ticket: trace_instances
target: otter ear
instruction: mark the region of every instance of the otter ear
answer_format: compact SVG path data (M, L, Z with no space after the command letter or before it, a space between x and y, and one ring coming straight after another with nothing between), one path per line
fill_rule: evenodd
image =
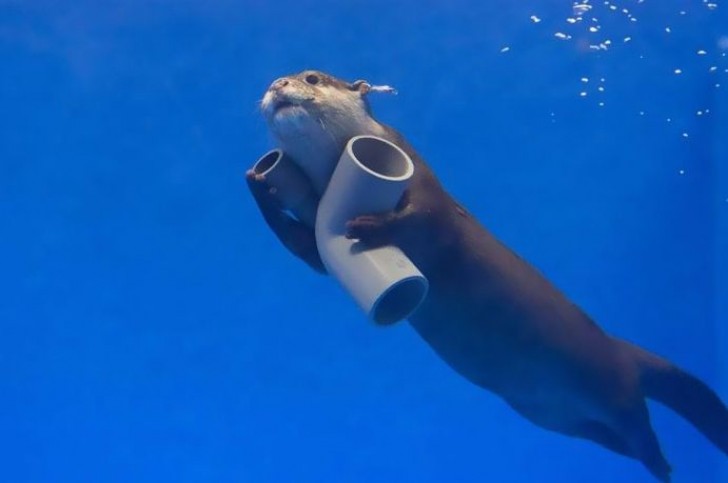
M368 94L370 91L372 86L368 82L364 80L358 80L349 84L349 89L353 91L358 91L362 96Z

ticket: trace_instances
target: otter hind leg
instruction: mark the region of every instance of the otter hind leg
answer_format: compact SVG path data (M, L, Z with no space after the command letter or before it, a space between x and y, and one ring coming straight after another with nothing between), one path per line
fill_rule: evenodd
M643 463L652 474L659 480L663 482L669 482L671 469L661 452L654 433L646 437L638 437L637 452L632 446L629 441L605 424L597 421L588 421L577 426L573 431L572 435L590 440L614 452L630 458L636 459Z
M544 428L570 436L579 437L593 441L614 452L640 461L661 483L670 483L671 468L661 451L657 438L652 429L649 419L649 415L644 399L639 399L632 405L623 409L611 408L605 408L611 416L608 420L600 421L593 419L586 420L579 422L572 420L568 422L563 422L553 418L543 418L548 412L540 408L508 400L509 405L520 414L535 424Z
M643 398L636 406L621 414L616 421L615 430L626 442L633 457L641 462L660 482L667 483L671 482L671 467L662 452L656 435L651 425L646 404Z
M576 426L573 431L573 435L579 437L590 440L616 453L629 457L634 458L635 456L627 442L616 432L603 423L596 421L587 421Z
M641 350L634 349L638 356L642 373L642 389L647 397L658 401L675 411L687 420L708 438L721 451L728 455L728 407L710 387L698 378L682 370L665 360Z

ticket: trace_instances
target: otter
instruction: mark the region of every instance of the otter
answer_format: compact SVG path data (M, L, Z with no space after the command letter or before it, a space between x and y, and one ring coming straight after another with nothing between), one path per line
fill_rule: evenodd
M371 246L396 245L411 259L430 282L427 298L408 320L413 328L452 369L473 383L501 397L514 410L538 426L570 436L591 440L614 452L639 461L660 481L670 482L671 470L651 425L645 397L663 403L689 421L719 449L728 455L728 408L708 385L665 359L604 332L594 321L559 291L542 274L499 241L441 186L434 173L400 133L374 119L366 95L377 88L366 81L347 82L321 72L310 70L275 80L265 94L260 107L273 135L292 160L319 159L321 169L332 172L347 141L355 135L377 135L401 147L411 158L415 166L414 177L394 211L361 216L347 222L347 236ZM292 217L280 205L266 183L265 177L249 171L246 175L248 185L268 225L287 248L318 272L325 273L316 245L313 229Z

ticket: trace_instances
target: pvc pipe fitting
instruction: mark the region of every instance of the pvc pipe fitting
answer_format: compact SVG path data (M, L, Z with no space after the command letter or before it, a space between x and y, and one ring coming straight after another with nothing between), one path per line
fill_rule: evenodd
M348 239L344 235L346 222L362 215L386 212L395 208L414 172L414 166L407 154L391 142L375 136L358 136L349 140L319 204L315 227L317 245L323 262L328 271L340 282L372 320L380 324L390 324L406 318L413 313L426 296L429 282L399 248L392 246L370 248L360 241Z

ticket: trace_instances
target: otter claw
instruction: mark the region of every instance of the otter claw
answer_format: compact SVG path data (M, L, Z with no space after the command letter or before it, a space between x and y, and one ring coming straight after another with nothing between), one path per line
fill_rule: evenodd
M274 207L280 209L280 202L276 196L277 190L276 188L268 185L266 178L263 174L259 174L251 169L246 172L245 176L249 188L258 203L264 206Z
M259 182L260 183L265 182L265 176L262 174L257 173L252 169L250 169L246 171L246 179L249 181Z
M388 237L389 227L394 215L390 214L372 215L363 215L355 218L346 223L345 237L351 239L358 239L367 243L382 244L386 243L385 239Z

